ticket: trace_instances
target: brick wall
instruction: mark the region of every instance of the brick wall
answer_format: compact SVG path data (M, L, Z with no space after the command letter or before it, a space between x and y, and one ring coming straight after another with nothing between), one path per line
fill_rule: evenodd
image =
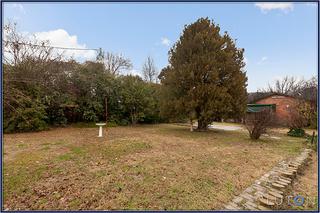
M297 100L291 97L278 95L274 95L260 100L255 103L260 104L276 104L276 120L277 124L282 125L287 125L288 118L289 116L290 108L292 108L296 106L298 102Z

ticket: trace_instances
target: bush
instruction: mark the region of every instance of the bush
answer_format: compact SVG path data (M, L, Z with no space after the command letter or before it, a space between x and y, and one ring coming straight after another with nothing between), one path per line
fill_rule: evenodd
M95 111L91 110L87 110L83 112L83 116L82 117L84 121L89 122L95 122L99 119L98 118L96 115Z
M301 129L307 125L307 114L308 110L306 109L305 108L305 104L302 102L295 106L291 108L290 108L288 121L288 125L290 129Z
M304 137L305 135L305 131L303 129L299 128L290 128L289 132L287 134L288 136L299 137Z
M125 126L129 124L129 121L126 119L121 119L119 123L120 126Z
M107 122L107 127L116 127L119 125L114 121L111 121Z
M313 112L310 120L310 123L309 127L313 129L317 129L317 112L314 113Z
M249 133L251 139L255 140L259 139L262 134L265 133L266 133L267 128L271 126L272 125L274 121L274 117L273 112L271 109L265 109L261 111L253 113L247 114L245 121L245 125Z
M22 107L16 108L15 112L10 115L11 116L6 116L4 120L4 124L3 128L5 133L19 132L30 131L39 131L44 130L48 128L47 122L47 117L44 106L40 104L33 104L29 107Z
M49 109L51 110L47 110L48 117L50 124L55 125L63 125L67 124L67 119L62 108L56 107L54 108Z
M71 125L77 128L97 128L97 127L96 123L92 122L78 122Z

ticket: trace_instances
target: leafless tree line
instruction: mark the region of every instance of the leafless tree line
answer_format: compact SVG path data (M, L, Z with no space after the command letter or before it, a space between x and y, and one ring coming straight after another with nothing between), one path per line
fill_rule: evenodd
M316 76L310 77L312 78L308 80L300 79L300 80L295 77L291 76L285 76L284 78L276 80L273 85L270 85L270 83L266 89L259 89L258 92L265 93L275 93L293 96L297 98L305 99L313 101L315 101L317 96L317 88L318 84Z

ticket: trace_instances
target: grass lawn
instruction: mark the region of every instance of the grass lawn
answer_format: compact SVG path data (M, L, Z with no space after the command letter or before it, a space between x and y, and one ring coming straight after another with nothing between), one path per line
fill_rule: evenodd
M263 137L257 142L251 142L246 131L234 131L212 130L205 132L189 132L189 127L170 124L148 125L132 127L119 127L109 128L108 137L102 139L97 137L98 128L82 128L74 127L60 128L42 132L32 133L8 134L4 135L4 207L11 209L42 209L51 210L58 209L160 209L220 209L236 194L242 191L281 160L297 154L304 146L303 139L289 137L282 133L277 133L278 139Z

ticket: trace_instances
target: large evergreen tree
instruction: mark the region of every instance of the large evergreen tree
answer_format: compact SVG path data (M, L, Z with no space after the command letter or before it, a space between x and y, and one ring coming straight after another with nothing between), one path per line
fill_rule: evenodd
M163 85L162 94L163 98L162 111L172 116L179 117L183 116L186 118L198 120L198 130L206 130L208 125L215 119L228 118L241 118L245 111L246 105L246 85L247 79L246 74L243 69L245 65L243 58L244 49L237 48L234 41L226 32L220 36L220 28L207 18L200 18L194 24L186 25L180 38L169 52L169 65L163 69L159 76Z

